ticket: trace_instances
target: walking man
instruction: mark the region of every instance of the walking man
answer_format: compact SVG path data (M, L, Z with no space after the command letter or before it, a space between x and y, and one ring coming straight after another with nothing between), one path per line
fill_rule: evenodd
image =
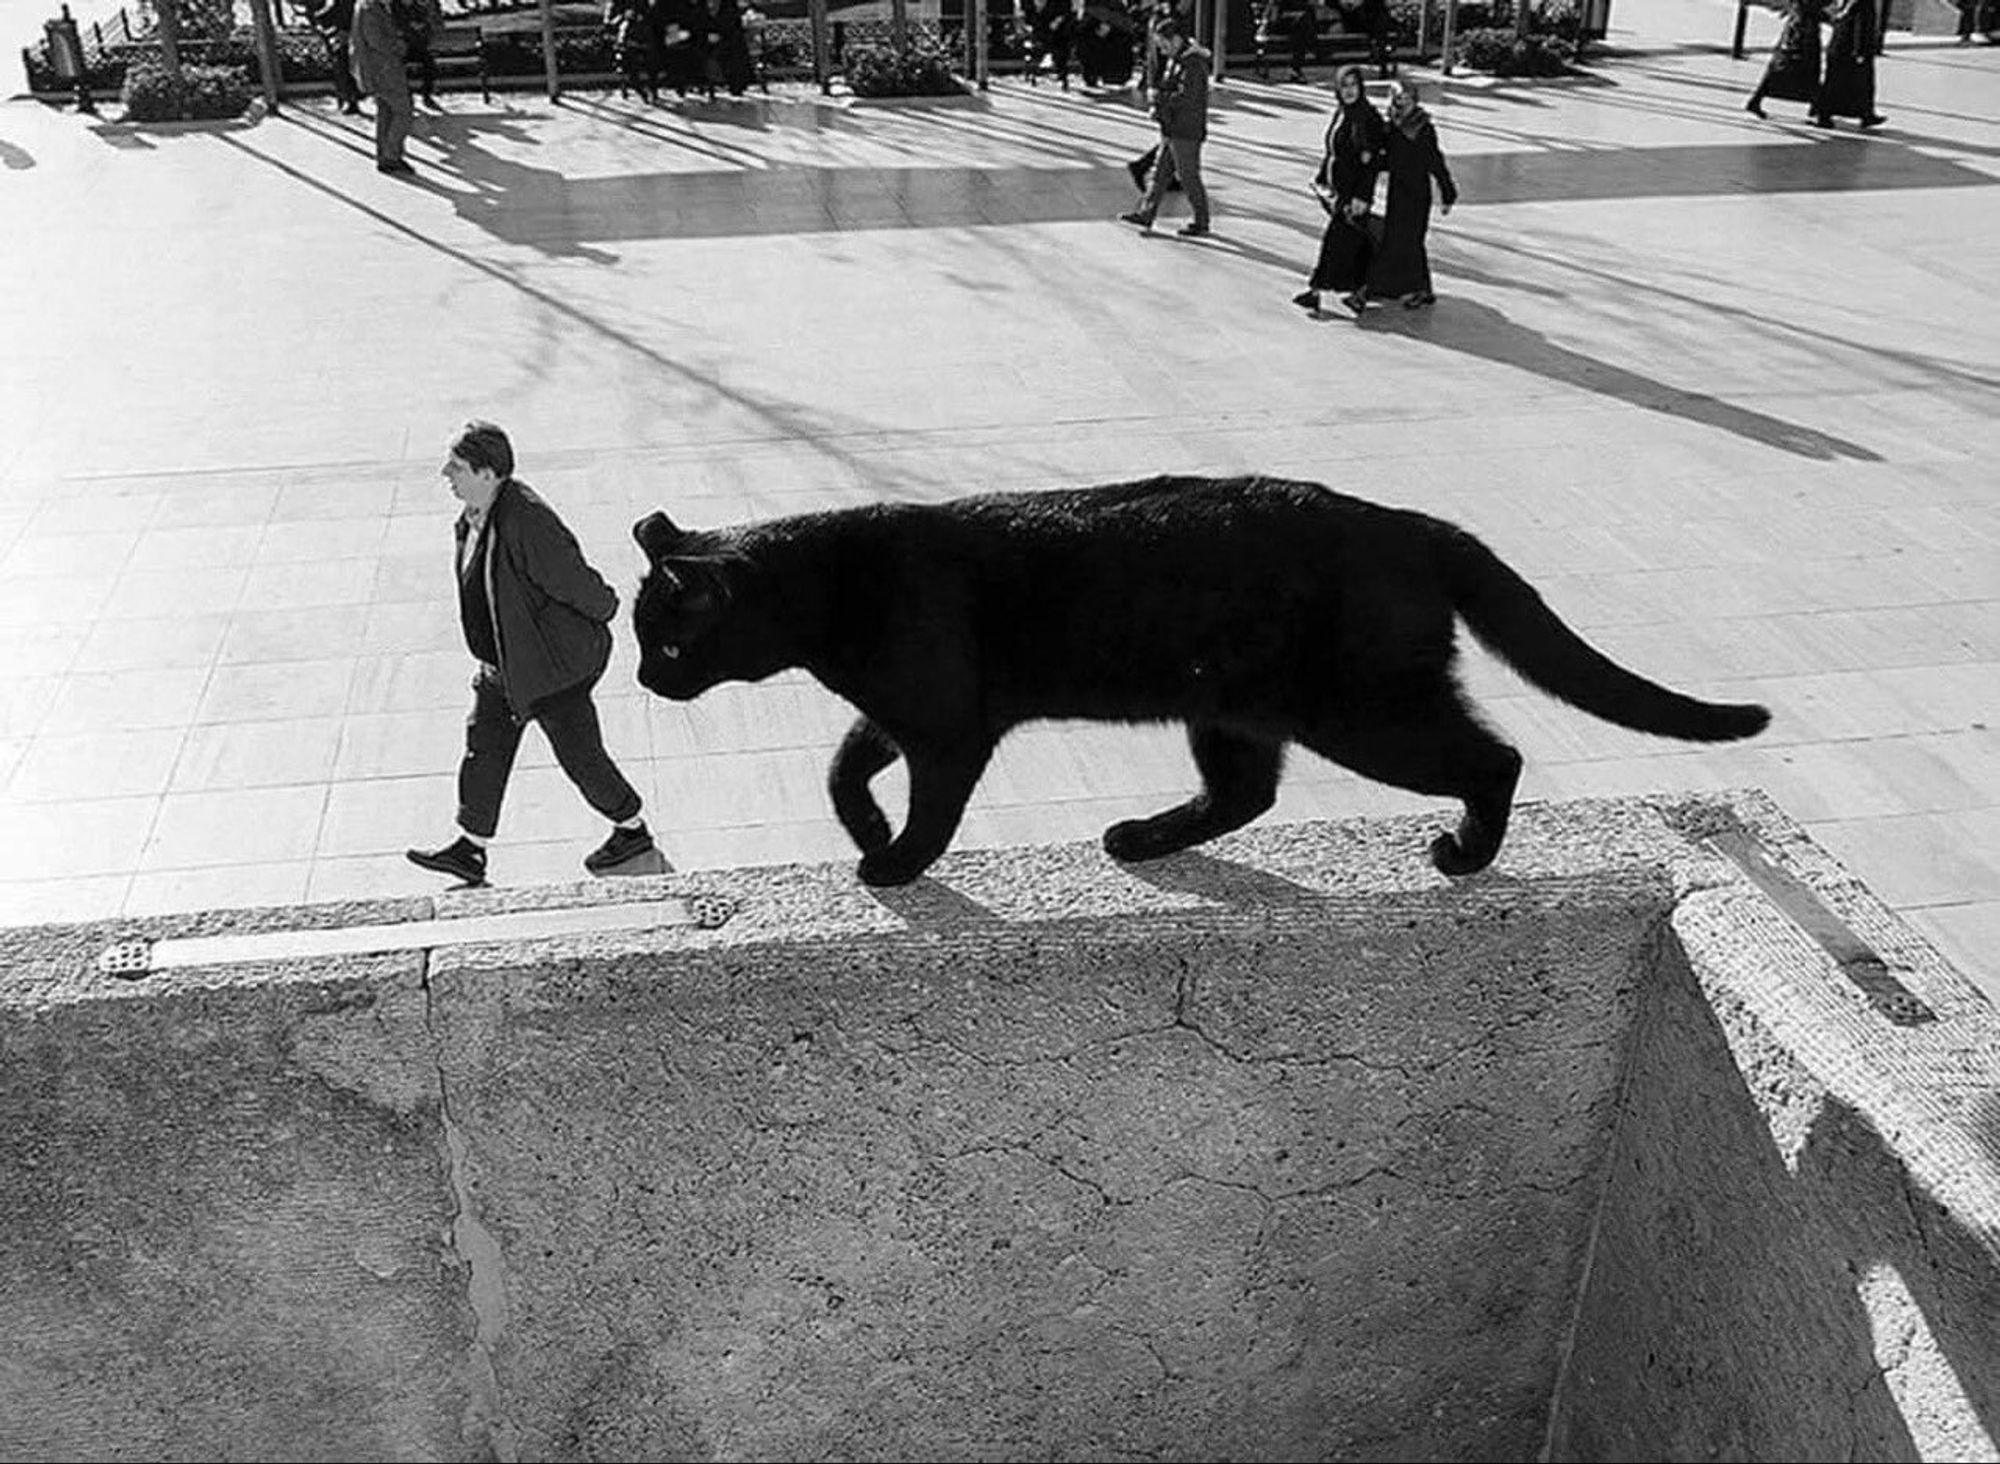
M642 800L607 754L591 692L608 664L617 595L586 561L573 534L543 498L513 476L514 456L506 433L490 422L473 421L452 440L441 474L464 507L455 525L458 600L465 643L478 664L458 781L460 837L437 851L408 850L412 863L477 885L485 880L487 845L496 833L503 796L527 721L539 724L561 767L592 807L615 825L606 841L583 860L586 870L599 875L656 848L641 816Z
M356 0L351 38L352 68L355 80L374 100L376 168L383 173L407 175L415 171L404 155L404 145L414 122L414 106L405 70L407 51L392 0Z
M1180 180L1194 215L1177 233L1187 237L1204 237L1210 233L1210 202L1200 172L1200 155L1207 128L1210 53L1191 41L1177 18L1169 16L1160 19L1157 30L1167 57L1153 97L1153 111L1161 130L1161 146L1148 188L1136 208L1119 218L1150 232L1164 194L1176 178Z

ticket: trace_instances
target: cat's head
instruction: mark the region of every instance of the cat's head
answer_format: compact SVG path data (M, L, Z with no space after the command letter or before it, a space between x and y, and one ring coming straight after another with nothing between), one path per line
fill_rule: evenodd
M686 701L720 682L735 679L754 679L768 673L754 627L731 615L746 568L740 555L730 554L714 535L684 531L657 510L634 524L633 536L648 559L649 569L640 584L633 608L634 631L641 650L637 680L656 695Z

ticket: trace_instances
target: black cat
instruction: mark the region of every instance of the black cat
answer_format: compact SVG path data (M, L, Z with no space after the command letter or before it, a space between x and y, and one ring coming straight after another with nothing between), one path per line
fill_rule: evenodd
M935 505L878 505L692 532L653 512L633 529L651 564L633 608L643 686L683 701L724 680L754 681L798 665L862 712L835 754L828 779L834 810L863 854L858 873L871 886L911 881L946 849L996 744L1016 724L1047 718L1185 722L1204 789L1182 805L1107 829L1103 846L1118 860L1154 859L1242 826L1272 806L1289 740L1383 783L1464 800L1463 820L1431 845L1434 864L1449 876L1484 868L1502 845L1522 757L1478 722L1453 675L1455 617L1535 685L1599 717L1642 732L1705 742L1751 737L1769 722L1763 706L1695 701L1620 668L1575 636L1528 585L1473 536L1441 519L1361 501L1306 482L1262 478L1162 477L1076 490L974 496ZM895 838L867 784L900 753L909 762L910 816Z

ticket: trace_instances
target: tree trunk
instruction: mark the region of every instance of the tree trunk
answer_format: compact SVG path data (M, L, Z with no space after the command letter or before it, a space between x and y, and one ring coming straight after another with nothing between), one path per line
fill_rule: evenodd
M891 38L894 49L900 53L907 48L909 42L908 19L908 0L891 0Z

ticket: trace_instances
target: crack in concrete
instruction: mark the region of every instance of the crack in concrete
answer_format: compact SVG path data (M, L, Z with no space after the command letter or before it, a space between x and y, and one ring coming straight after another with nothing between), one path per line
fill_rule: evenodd
M424 998L424 1018L436 1068L439 1111L448 1177L456 1207L447 1239L466 1277L466 1298L476 1323L467 1359L467 1401L462 1421L467 1440L485 1438L491 1458L499 1464L515 1464L519 1457L516 1433L502 1400L495 1358L506 1332L508 1316L504 1255L496 1237L480 1221L468 1173L469 1142L453 1116L447 1074L438 1049L428 952L420 980Z

